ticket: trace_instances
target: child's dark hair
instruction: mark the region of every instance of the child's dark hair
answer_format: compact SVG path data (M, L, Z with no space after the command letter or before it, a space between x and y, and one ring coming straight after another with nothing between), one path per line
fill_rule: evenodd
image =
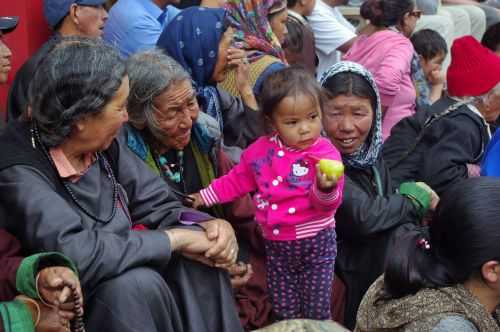
M416 226L415 230L408 230L400 236L394 238L389 250L385 271L385 297L391 299L413 294L424 288L435 288L451 286L462 283L475 277L481 278L481 271L482 265L491 260L500 260L500 229L498 225L498 219L500 215L500 179L492 177L476 177L459 182L453 186L442 196L434 219L430 224L428 232Z
M482 41L483 46L487 47L488 48L494 52L496 52L500 51L500 22L493 25L489 28L487 30L483 36Z
M314 103L318 103L321 109L323 105L322 100L322 89L313 76L303 68L299 66L291 66L275 72L271 74L264 80L259 98L259 105L262 113L265 117L270 118L274 110L283 99L290 96L304 95L310 97Z
M416 52L426 60L430 60L435 57L441 54L446 55L447 53L447 47L446 42L440 34L435 31L428 29L423 29L413 34L410 39Z

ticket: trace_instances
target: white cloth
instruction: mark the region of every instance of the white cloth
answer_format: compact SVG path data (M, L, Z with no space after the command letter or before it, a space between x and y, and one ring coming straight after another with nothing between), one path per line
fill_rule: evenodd
M318 79L320 79L323 73L327 70L334 64L340 60L340 52L337 51L338 48L350 40L356 37L354 26L347 21L338 9L327 4L321 0L317 0L312 13L308 18L310 24L314 33L315 39L316 51L319 61L317 72Z

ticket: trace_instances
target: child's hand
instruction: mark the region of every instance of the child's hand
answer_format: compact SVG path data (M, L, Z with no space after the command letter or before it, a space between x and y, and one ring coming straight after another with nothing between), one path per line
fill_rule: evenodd
M195 193L188 196L192 199L190 199L191 207L195 209L197 209L201 207L204 207L205 205L200 194L199 193Z
M437 69L435 70L434 70L430 73L428 78L431 85L443 85L446 79L445 73L438 69Z
M329 176L321 172L320 167L318 162L316 165L316 173L317 185L321 192L331 192L337 185L338 179L334 178L336 177Z

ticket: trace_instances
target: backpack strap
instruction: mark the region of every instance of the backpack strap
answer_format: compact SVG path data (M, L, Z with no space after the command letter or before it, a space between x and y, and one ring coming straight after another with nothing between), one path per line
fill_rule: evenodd
M416 148L423 138L427 131L427 129L431 127L434 123L455 111L464 105L468 104L470 101L460 101L449 106L448 108L441 112L430 115L424 122L422 128L416 138L414 142L400 157L394 164L390 165L388 169L393 169L408 157Z

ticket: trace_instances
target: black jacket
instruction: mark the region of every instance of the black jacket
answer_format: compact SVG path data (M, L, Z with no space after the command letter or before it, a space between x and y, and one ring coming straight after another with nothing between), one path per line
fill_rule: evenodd
M338 252L336 264L336 271L346 284L347 290L347 299L345 315L345 325L353 330L354 326L357 310L363 296L369 287L384 270L384 265L390 238L404 225L412 225L420 222L418 211L410 199L395 193L388 170L382 158L380 158L372 168L363 170L347 168L343 202L336 215L338 240ZM378 173L380 181L376 179Z
M404 160L400 161L402 155L407 152L414 143L417 137L422 130L424 123L430 116L436 116L458 101L445 97L436 102L429 111L423 111L402 120L392 129L391 135L384 144L383 155L389 166L392 177L396 184L407 181L424 181L440 195L453 184L468 178L467 164L479 164L483 155L484 150L490 139L487 125L484 119L464 105L442 117L426 128L421 140L415 148Z

